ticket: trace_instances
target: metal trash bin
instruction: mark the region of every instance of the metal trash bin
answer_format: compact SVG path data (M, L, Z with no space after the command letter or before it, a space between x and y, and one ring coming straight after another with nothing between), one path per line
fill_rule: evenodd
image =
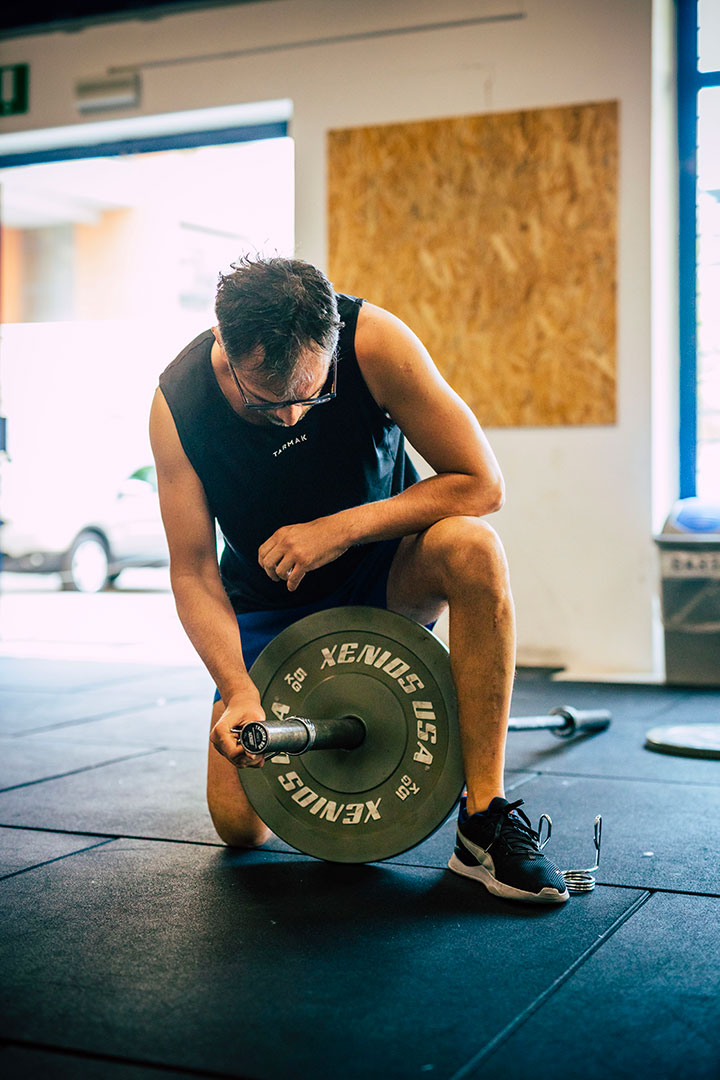
M720 507L694 497L676 501L660 534L654 538L660 550L662 611L665 641L666 683L673 685L720 687Z

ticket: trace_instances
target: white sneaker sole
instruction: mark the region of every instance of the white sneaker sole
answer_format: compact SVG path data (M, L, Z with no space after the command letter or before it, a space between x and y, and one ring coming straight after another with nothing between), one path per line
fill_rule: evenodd
M532 893L509 886L497 880L486 867L480 865L472 866L467 866L453 853L448 863L449 869L460 875L479 882L492 894L502 898L534 903L549 904L558 904L566 902L570 897L567 888L563 893L559 893L556 889L544 888L538 893Z

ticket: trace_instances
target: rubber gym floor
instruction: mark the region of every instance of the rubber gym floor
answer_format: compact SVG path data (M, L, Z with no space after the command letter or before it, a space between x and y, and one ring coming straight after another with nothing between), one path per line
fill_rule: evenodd
M602 850L596 890L552 909L505 902L444 869L453 845L453 819L416 849L389 861L360 867L328 864L298 854L278 840L255 852L229 851L217 841L204 804L204 778L210 692L208 677L199 668L2 659L0 837L2 895L0 1071L4 1077L142 1080L172 1076L350 1080L369 1077L537 1080L537 1076L720 1078L720 761L664 756L643 749L645 731L655 725L719 720L720 691L552 682L546 672L518 671L512 714L534 714L559 704L612 710L610 731L567 744L543 732L509 735L506 785L536 825L543 811L554 819L548 853L563 868L593 866L593 818L603 814Z

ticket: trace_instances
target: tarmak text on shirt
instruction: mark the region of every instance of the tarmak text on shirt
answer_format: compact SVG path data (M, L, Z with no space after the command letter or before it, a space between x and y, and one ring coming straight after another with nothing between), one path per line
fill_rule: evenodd
M307 442L307 433L290 440L282 445L279 449L273 451L273 456L277 457L288 448L303 442Z

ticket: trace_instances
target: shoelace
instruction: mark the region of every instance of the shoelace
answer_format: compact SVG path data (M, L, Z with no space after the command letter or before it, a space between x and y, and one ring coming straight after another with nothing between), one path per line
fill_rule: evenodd
M522 799L507 805L497 812L497 821L492 840L485 850L489 850L499 837L510 854L538 854L540 835L533 830L530 819L518 808L525 803ZM521 820L509 816L515 811Z

